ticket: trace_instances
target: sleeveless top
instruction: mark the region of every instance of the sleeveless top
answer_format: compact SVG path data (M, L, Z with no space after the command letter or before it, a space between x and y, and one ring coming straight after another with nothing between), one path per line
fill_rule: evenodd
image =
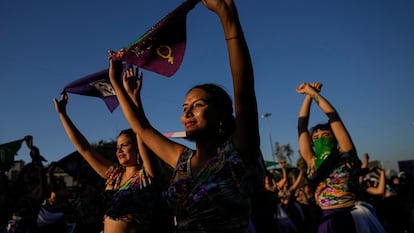
M105 195L107 206L104 218L108 218L116 221L129 222L137 224L139 232L152 232L156 229L162 227L167 227L168 224L164 223L166 215L163 211L166 207L163 208L162 192L156 188L154 184L152 184L152 177L147 174L144 168L141 169L127 180L122 186L121 183L121 179L124 172L124 168L119 166L111 166L107 173L108 178L106 182ZM172 217L171 219L170 229L172 229Z
M252 190L252 172L248 171L242 160L231 141L229 140L217 149L217 154L210 158L197 175L193 176L191 169L191 158L196 152L189 148L186 148L180 157L173 173L169 188L164 194L168 205L176 215L176 221L178 232L184 232L188 231L195 232L248 232L248 228L250 211L250 198Z

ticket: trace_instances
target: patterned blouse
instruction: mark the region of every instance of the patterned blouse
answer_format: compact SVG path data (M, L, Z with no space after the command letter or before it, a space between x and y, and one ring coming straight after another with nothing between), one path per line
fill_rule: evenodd
M358 181L358 177L357 173L358 169L353 161L344 159L329 175L329 176L321 181L317 186L315 192L316 203L321 207L325 207L330 206L341 204L356 200L359 186ZM341 157L352 157L348 154L341 154ZM309 171L314 171L314 167L312 166Z
M252 189L252 173L248 171L242 160L230 140L229 140L217 149L217 154L209 159L200 172L194 177L191 170L191 158L196 152L187 147L180 157L173 174L170 186L165 193L165 197L168 205L175 212L178 231L183 232L189 231L194 232L227 232L236 233L248 232L248 226L250 210L250 197Z
M106 202L108 205L104 217L117 221L128 222L136 222L139 226L140 232L149 231L153 224L153 215L159 204L162 203L162 197L161 192L153 188L152 182L152 178L146 173L145 169L141 169L127 180L128 181L121 185L121 181L122 175L125 171L123 167L115 166L111 166L107 173L108 178L106 184L105 192Z

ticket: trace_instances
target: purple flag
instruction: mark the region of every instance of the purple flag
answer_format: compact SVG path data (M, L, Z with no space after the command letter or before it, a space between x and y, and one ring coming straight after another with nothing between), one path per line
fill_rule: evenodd
M201 0L187 0L162 19L139 38L131 43L127 48L123 49L123 55L121 59L116 55L112 58L124 61L124 70L132 65L169 77L173 75L178 69L182 62L186 45L186 21L187 13ZM119 104L114 89L110 83L108 69L100 71L89 75L74 81L65 86L63 91L65 92L101 98L112 113Z
M109 79L109 69L107 69L85 76L66 85L63 90L65 92L95 97L101 98L107 106L110 112L113 112L115 108L119 105L119 103L116 97L115 91ZM132 66L124 64L124 71Z
M182 62L186 46L186 23L187 13L201 0L187 0L167 15L136 40L131 43L128 47L124 49L122 60L130 64L134 64L138 67L169 77L176 73ZM115 55L113 59L117 59Z

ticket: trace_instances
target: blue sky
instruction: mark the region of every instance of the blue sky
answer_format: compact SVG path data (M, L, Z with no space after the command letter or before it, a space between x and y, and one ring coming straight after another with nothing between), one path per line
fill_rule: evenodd
M381 160L385 167L397 168L396 161L414 159L414 13L414 2L409 0L394 1L378 0L352 0L342 1L320 0L264 0L256 1L238 0L237 5L254 64L259 114L272 113L269 117L260 119L262 147L266 159L271 160L269 136L282 145L289 143L295 152L293 159L298 159L296 122L298 111L304 97L296 93L295 88L300 82L321 81L324 85L322 92L337 108L354 140L359 153L368 152L373 160ZM1 1L0 6L0 65L0 100L3 111L0 115L0 143L16 140L30 134L34 136L34 143L49 161L57 161L75 150L66 135L55 111L52 99L57 96L66 84L81 77L108 67L107 49L117 50L129 44L182 2L178 0L126 1L96 1L58 1L44 0L40 1ZM178 72L169 79L144 69L143 99L147 115L154 126L162 132L179 131L183 129L179 119L185 92L194 85L206 82L220 83L231 91L231 82L225 41L218 18L200 3L187 16L187 47L183 62ZM68 112L76 125L91 142L115 139L119 131L128 127L119 107L111 114L101 99L69 94ZM313 105L310 124L324 122L328 119ZM24 143L15 159L29 161L29 153Z

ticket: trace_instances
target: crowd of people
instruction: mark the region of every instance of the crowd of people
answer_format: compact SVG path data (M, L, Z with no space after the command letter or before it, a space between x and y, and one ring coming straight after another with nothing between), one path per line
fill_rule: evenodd
M25 165L16 180L5 183L7 178L2 180L2 191L0 233L23 232L60 232L69 233L92 232L101 232L105 227L105 220L114 208L113 202L117 195L108 198L108 184L107 179L102 179L89 165L87 171L83 171L75 187L68 187L61 177L55 177L55 171L58 166L57 162L52 162L46 166L32 162ZM287 163L285 158L281 157L278 161L278 167L267 167L264 179L264 188L272 197L272 212L276 225L272 228L265 231L256 230L251 220L248 232L317 233L323 210L317 204L311 180L307 178L306 173L308 169L305 160L301 158L297 161L296 166ZM361 191L352 211L358 211L361 205L369 209L375 216L381 226L380 230L362 231L356 232L394 232L398 233L413 232L413 183L404 173L387 175L385 171L378 167L368 167L369 159L368 153L363 153L361 157L362 162L359 180ZM142 210L137 210L137 204L132 204L129 208L115 203L116 213L121 213L131 211L137 218ZM164 232L175 232L173 222L159 227L167 227ZM137 192L136 201L148 200ZM158 223L165 220L171 219L164 215L164 219L157 215ZM124 148L117 147L118 153ZM136 195L126 191L131 196ZM148 206L144 210L149 211ZM265 208L260 210L266 212ZM122 132L118 135L126 134Z
M37 156L31 156L31 161L23 166L15 179L9 179L4 170L0 172L1 177L0 182L1 189L0 214L0 233L32 233L37 232L48 233L101 232L102 219L98 216L102 213L105 202L102 197L102 188L104 182L88 170L93 170L88 166L79 166L79 178L74 186L69 186L62 176L56 176L56 170L59 166L58 162L53 161L47 165L42 164L47 159L41 159ZM29 134L25 139L31 155L39 155L40 151L33 143L33 137Z
M280 169L266 169L260 149L257 102L256 98L252 62L239 18L235 2L231 0L202 0L203 5L217 15L221 24L227 48L233 86L232 97L219 84L207 83L194 86L185 95L180 119L188 140L194 142L194 149L170 139L153 127L145 113L141 97L143 85L143 74L135 66L123 72L122 51L109 51L109 77L124 116L131 127L120 132L116 140L115 161L109 160L96 151L71 120L66 110L68 96L64 92L54 103L57 114L67 135L79 153L93 170L97 177L94 181L84 182L74 190L70 190L52 174L56 166L53 162L45 169L39 156L25 166L16 182L7 185L7 195L2 195L2 209L10 210L2 213L1 231L9 233L14 232L102 232L107 233L164 232L259 233L265 232L296 233L384 233L413 232L413 195L409 180L386 179L383 169L367 167L369 156L365 153L361 161L350 135L336 109L321 93L322 83L300 83L295 92L304 96L298 117L298 139L301 158L295 167L287 164L284 158L279 158ZM327 123L315 125L309 130L308 122L312 103L316 104L328 119ZM30 137L27 142L32 151L36 152ZM377 180L372 184L371 174L376 174Z

